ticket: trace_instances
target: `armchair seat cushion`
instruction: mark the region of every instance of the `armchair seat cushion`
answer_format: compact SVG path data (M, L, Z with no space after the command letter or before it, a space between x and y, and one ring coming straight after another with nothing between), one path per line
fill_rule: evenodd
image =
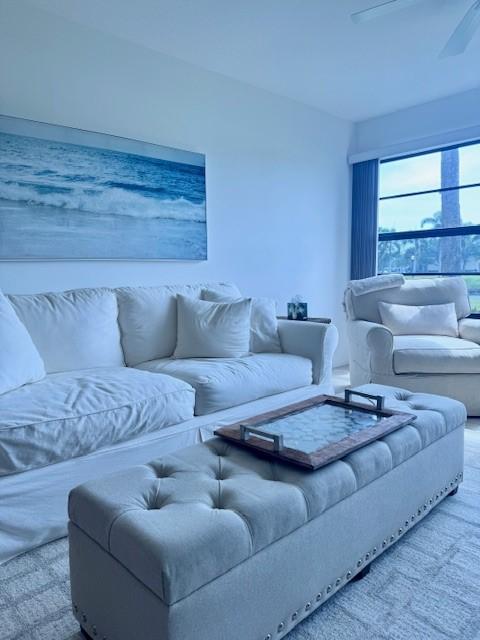
M263 354L254 354L240 358L221 358L159 359L137 365L139 368L156 373L167 374L186 382L195 389L195 415L202 415L255 400L264 397L312 384L312 361L306 358L288 354Z
M393 366L395 374L457 374L480 373L480 345L465 339L434 335L406 335L394 337L393 352Z

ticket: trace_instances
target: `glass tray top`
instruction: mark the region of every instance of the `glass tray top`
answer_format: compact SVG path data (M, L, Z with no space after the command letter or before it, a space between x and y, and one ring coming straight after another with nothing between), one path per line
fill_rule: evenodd
M377 425L383 416L373 413L367 413L363 411L327 404L323 404L287 415L256 423L254 427L270 434L283 436L283 446L307 453L312 453L318 449L338 441L366 428Z

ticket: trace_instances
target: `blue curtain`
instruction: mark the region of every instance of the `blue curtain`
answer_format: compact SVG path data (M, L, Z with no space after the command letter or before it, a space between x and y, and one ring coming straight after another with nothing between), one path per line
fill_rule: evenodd
M353 164L352 189L351 255L351 279L360 279L376 275L377 266L376 262L378 230L377 225L378 193L378 175L379 163L376 159Z

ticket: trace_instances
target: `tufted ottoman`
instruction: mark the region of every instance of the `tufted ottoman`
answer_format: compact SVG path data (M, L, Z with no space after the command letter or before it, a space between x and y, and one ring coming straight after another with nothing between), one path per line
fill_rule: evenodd
M386 406L416 413L417 421L314 472L267 460L216 438L149 463L79 486L72 491L69 502L71 583L74 612L87 637L111 640L279 640L348 581L365 572L370 562L412 528L448 495L455 492L463 476L463 428L467 414L462 404L447 398L366 384L358 389L387 396Z

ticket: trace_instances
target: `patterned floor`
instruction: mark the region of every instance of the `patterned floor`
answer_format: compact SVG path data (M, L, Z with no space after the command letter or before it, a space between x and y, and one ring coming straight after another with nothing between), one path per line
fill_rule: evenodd
M480 431L468 429L466 433L466 456L465 481L456 496L446 499L419 526L412 530L373 564L370 574L360 582L348 585L290 634L288 640L480 640ZM0 568L0 640L79 640L77 625L70 612L68 578L67 541L60 540L11 561Z

